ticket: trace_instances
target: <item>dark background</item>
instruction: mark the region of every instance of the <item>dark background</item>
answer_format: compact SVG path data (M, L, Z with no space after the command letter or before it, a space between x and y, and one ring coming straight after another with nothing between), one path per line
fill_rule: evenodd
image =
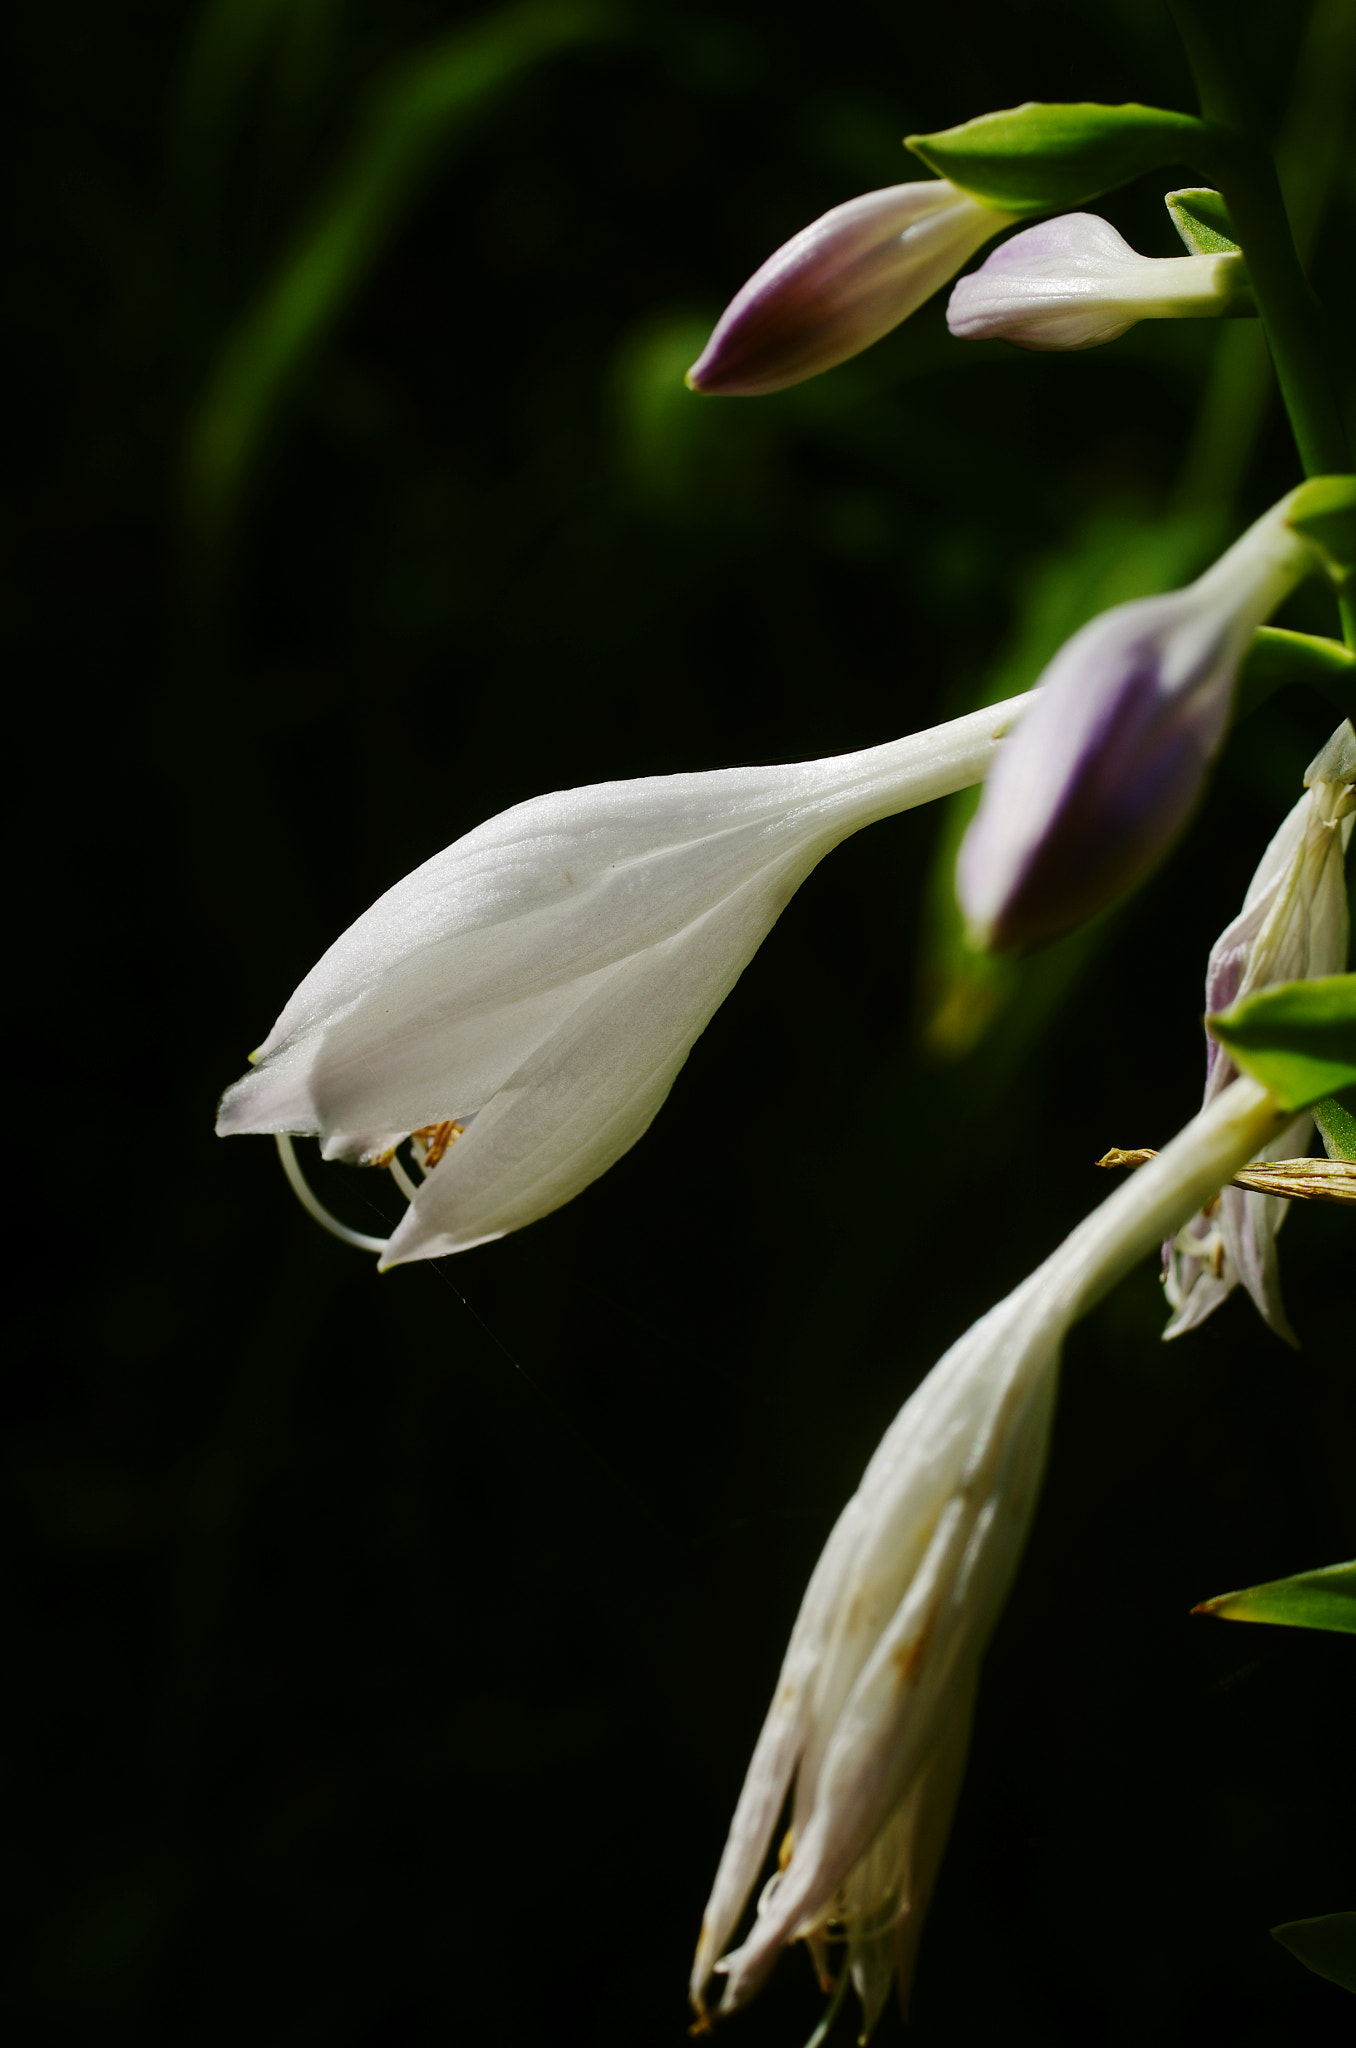
M813 876L700 1043L650 1135L576 1204L504 1243L383 1277L307 1221L265 1144L216 1141L212 1106L313 959L392 880L487 815L543 789L595 779L856 749L1027 684L1074 625L1114 600L1183 581L1298 476L1253 324L1163 323L1067 359L950 342L940 299L857 364L766 402L695 400L680 376L731 291L786 234L841 198L912 175L898 138L1030 97L1193 102L1158 0L938 8L638 0L590 35L566 7L484 18L442 0L79 4L29 9L7 91L24 150L10 185L8 393L18 531L5 607L18 633L11 1253L18 1331L7 1373L6 1988L19 2044L681 2043L691 1941L806 1573L888 1418L936 1355L1107 1191L1091 1163L1109 1144L1163 1143L1199 1101L1203 960L1337 713L1293 686L1238 727L1199 819L1150 888L1092 931L1002 975L962 962L946 902L954 806L873 826ZM921 1958L911 2038L932 2044L1338 2043L1354 2008L1269 1940L1269 1924L1352 1905L1351 1641L1189 1620L1193 1601L1356 1549L1348 1225L1309 1206L1283 1236L1293 1356L1237 1296L1201 1332L1166 1350L1150 1264L1075 1335L1037 1530L985 1672L973 1760ZM1287 188L1325 301L1351 334L1350 6L1324 0L1303 45L1304 9L1234 10L1286 153ZM820 2009L804 1957L790 1955L730 2041L800 2048ZM1175 252L1159 179L1109 197L1104 211L1145 254ZM362 1228L400 1208L384 1180L316 1168L326 1198ZM1286 616L1330 630L1328 601L1310 593Z

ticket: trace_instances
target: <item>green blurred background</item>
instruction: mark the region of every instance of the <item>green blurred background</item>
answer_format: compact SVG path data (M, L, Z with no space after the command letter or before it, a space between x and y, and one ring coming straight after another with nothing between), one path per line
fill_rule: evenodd
M18 915L14 1066L25 1090L13 1361L5 1381L10 1637L5 1856L14 2042L370 2047L684 2040L686 1961L804 1577L884 1424L938 1352L1108 1190L1090 1163L1110 1144L1161 1144L1199 1100L1203 959L1337 713L1295 686L1239 726L1200 818L1150 889L1092 931L1002 975L958 954L946 878L962 806L874 826L813 876L702 1041L644 1143L573 1206L505 1243L384 1277L305 1219L265 1144L216 1141L212 1105L315 957L386 885L487 815L551 786L858 748L1026 685L1070 630L1110 601L1180 582L1297 477L1256 326L1164 323L1069 359L950 342L940 299L860 362L775 400L697 401L680 380L723 302L778 241L833 202L912 175L898 138L1030 97L1193 102L1160 0L918 6L548 1L482 14L437 0L139 0L65 5L21 12L6 349L16 524L6 607L19 640ZM1310 1206L1283 1237L1294 1356L1236 1298L1196 1336L1164 1350L1159 1284L1147 1265L1071 1344L1047 1490L1026 1564L987 1665L971 1769L921 1959L911 2039L933 2044L1317 2044L1350 2040L1351 2002L1269 1941L1270 1923L1351 1905L1353 1647L1348 1640L1189 1621L1193 1601L1356 1550L1348 1224ZM1238 6L1320 292L1351 335L1356 8ZM819 2008L804 1957L791 1955L730 2041L801 2048ZM1104 212L1148 255L1177 248L1160 196L1187 168L1108 198ZM358 1228L399 1212L385 1180L330 1170L317 1183ZM1286 620L1329 630L1327 600L1308 595Z

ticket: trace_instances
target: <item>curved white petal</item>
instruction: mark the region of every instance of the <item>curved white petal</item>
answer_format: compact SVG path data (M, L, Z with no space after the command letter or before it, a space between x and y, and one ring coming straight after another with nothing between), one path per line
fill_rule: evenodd
M1010 238L990 255L980 269L956 283L947 308L948 326L960 339L1000 338L1032 350L1081 350L1113 340L1142 318L1218 316L1236 301L1246 282L1239 254L1156 258L1141 257L1105 219L1076 213L1040 223Z
M484 824L395 885L334 944L292 997L245 1077L223 1097L217 1130L318 1134L327 1157L368 1159L429 1124L475 1119L431 1173L388 1251L392 1261L480 1243L560 1205L621 1155L648 1125L694 1041L798 885L824 852L860 825L980 780L1022 698L884 746L822 761L604 784L536 799Z

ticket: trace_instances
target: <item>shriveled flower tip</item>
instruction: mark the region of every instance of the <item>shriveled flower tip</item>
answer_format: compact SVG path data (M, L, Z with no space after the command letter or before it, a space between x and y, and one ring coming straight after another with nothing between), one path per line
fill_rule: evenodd
M1243 260L1239 253L1165 258L1141 257L1105 219L1082 212L1043 222L1012 237L989 256L979 270L957 282L947 308L949 330L962 339L1000 338L1032 350L1080 350L1110 342L1143 318L1218 316L1237 304L1247 289Z
M1207 770L1227 727L1239 662L1256 628L1317 561L1313 549L1287 524L1288 498L1267 512L1201 579L1181 591L1122 604L1086 625L1061 649L1040 680L1032 710L998 759L960 853L957 876L959 899L977 943L1008 951L1038 944L1074 927L1144 877L1182 828L1204 786Z
M686 382L697 392L719 395L762 395L793 385L829 369L870 346L914 312L988 239L1016 219L982 203L945 180L929 179L865 194L830 210L783 245L744 285L722 316Z

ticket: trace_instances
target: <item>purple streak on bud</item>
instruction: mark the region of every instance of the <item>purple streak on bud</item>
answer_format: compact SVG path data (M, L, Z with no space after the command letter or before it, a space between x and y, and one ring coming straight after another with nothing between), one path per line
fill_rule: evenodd
M929 179L865 194L830 210L783 245L742 287L722 316L686 381L693 390L714 395L762 395L804 381L863 351L914 312L988 239L1016 219L980 202L945 180Z
M980 269L956 283L946 313L951 333L965 339L1000 338L1031 350L1082 350L1112 341L1142 318L1217 316L1236 304L1247 287L1241 256L1234 254L1149 259L1134 251L1107 221L1081 212L1046 221L1012 237L988 257Z
M1172 692L1163 688L1163 643L1180 610L1180 595L1123 606L1082 628L1055 659L1019 732L999 756L981 807L961 847L957 886L968 920L989 946L1004 950L1026 947L1054 937L1088 918L1146 873L1178 832L1195 801L1226 726L1230 697L1227 672L1220 688L1222 649L1217 641L1202 648L1198 672Z
M1315 562L1313 550L1287 523L1290 498L1276 505L1197 581L1183 590L1118 606L1083 627L1058 653L1041 678L1033 706L1001 751L960 851L956 881L960 900L977 942L1004 950L1023 948L1057 936L1100 910L1149 871L1181 829L1202 790L1209 764L1226 731L1239 662L1257 627Z

